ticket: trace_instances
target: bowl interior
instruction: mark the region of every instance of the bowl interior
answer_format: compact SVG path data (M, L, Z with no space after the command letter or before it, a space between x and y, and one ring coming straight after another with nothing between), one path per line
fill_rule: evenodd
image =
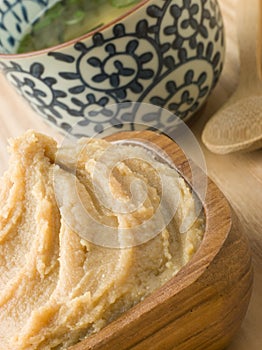
M5 5L0 11L0 53L9 54L15 54L21 40L31 29L33 24L52 6L60 0L36 1L29 0L19 1L20 0L14 1L6 0Z
M48 0L44 1L24 0L15 0L17 1L5 0L5 6L2 10L0 7L0 54L16 54L20 43L24 36L29 33L34 25L48 10L61 1L62 0ZM87 21L81 24L82 30L79 25L77 28L84 33L80 35L74 28L74 24L78 22L74 17L74 13L67 11L66 18L62 18L67 23L69 13L71 24L65 25L68 26L68 34L70 31L70 38L65 37L64 39L58 39L59 33L53 35L61 42L56 44L45 45L46 48L56 46L73 39L90 33L96 30L97 21L99 21L99 28L107 26L125 14L131 12L136 8L140 6L143 2L147 2L147 0L140 0L140 3L132 2L123 7L118 5L109 6L109 12L107 11L108 7L105 8L104 12L106 12L105 17L105 23L100 23L101 19L101 15L97 12L97 8L94 8L92 2L85 10L86 14L91 13ZM108 3L107 2L103 2L97 6L102 7ZM54 21L52 18L50 13L49 20ZM93 23L93 15L96 17L95 21ZM77 4L72 3L74 9ZM41 47L35 51L43 50ZM67 29L62 29L64 33ZM78 11L80 16L81 11ZM111 7L113 11L111 13ZM57 17L63 16L63 14Z

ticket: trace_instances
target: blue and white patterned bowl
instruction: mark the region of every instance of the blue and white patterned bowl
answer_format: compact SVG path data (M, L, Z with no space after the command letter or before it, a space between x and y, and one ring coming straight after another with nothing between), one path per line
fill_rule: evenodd
M204 102L217 82L222 69L224 56L224 31L222 18L217 0L144 0L125 15L96 31L66 43L47 49L26 54L15 54L20 40L38 15L58 0L6 0L0 2L0 66L8 80L27 101L36 112L48 121L65 131L70 131L74 134L74 128L77 124L78 133L90 136L97 132L102 133L108 127L135 129L137 113L122 113L130 101L150 103L169 110L184 120L190 118ZM171 127L173 122L172 118L157 116L146 117L143 123L151 127ZM116 103L118 107L108 108Z

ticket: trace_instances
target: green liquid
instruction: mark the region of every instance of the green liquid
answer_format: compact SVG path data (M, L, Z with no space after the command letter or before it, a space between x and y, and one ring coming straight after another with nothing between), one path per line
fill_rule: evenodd
M34 24L31 31L23 37L18 48L17 53L24 53L43 49L63 43L83 35L109 22L123 14L136 3L141 0L62 0L46 11Z

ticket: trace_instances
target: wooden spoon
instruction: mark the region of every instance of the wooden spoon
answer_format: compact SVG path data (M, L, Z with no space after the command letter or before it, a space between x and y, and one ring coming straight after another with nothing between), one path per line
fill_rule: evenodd
M87 338L74 346L70 347L70 350L143 350L147 349L154 350L166 349L187 350L197 349L222 350L228 345L243 320L250 298L252 282L252 272L250 251L246 239L240 230L238 222L224 196L212 181L208 180L206 196L202 201L206 221L204 238L200 247L191 260L169 281L159 289L97 333ZM182 150L168 137L149 131L139 131L135 132L124 132L113 135L107 138L110 142L119 140L140 142L141 146L151 144L163 149L183 176L190 182L191 174L190 166ZM201 169L198 176L202 176Z
M261 4L261 0L254 0L251 2L244 0L239 0L237 4L238 8L238 19L237 17L240 61L240 78L238 88L223 108L216 113L208 122L203 130L202 139L204 143L212 152L223 154L243 150L253 150L262 147L262 83L259 77L261 69L261 30L260 26Z

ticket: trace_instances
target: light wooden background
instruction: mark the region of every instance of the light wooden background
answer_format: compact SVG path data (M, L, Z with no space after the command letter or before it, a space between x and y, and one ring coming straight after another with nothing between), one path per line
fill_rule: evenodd
M255 274L254 288L250 306L242 327L228 350L262 350L262 344L262 149L248 154L240 154L225 156L220 156L212 154L203 147L209 175L225 194L240 218L245 233L249 240L253 255L253 262ZM32 112L25 102L21 100L0 74L0 175L7 168L8 155L6 151L7 141L9 137L17 136L29 128L44 132L58 139L62 137L54 130L48 126ZM193 120L190 124L194 133L200 138L201 130L208 119L228 98L235 88L238 80L238 53L236 39L235 16L236 0L219 0L223 12L226 29L227 48L226 53L226 61L223 73L219 83L206 105L201 112L199 118ZM249 5L252 6L252 0Z

